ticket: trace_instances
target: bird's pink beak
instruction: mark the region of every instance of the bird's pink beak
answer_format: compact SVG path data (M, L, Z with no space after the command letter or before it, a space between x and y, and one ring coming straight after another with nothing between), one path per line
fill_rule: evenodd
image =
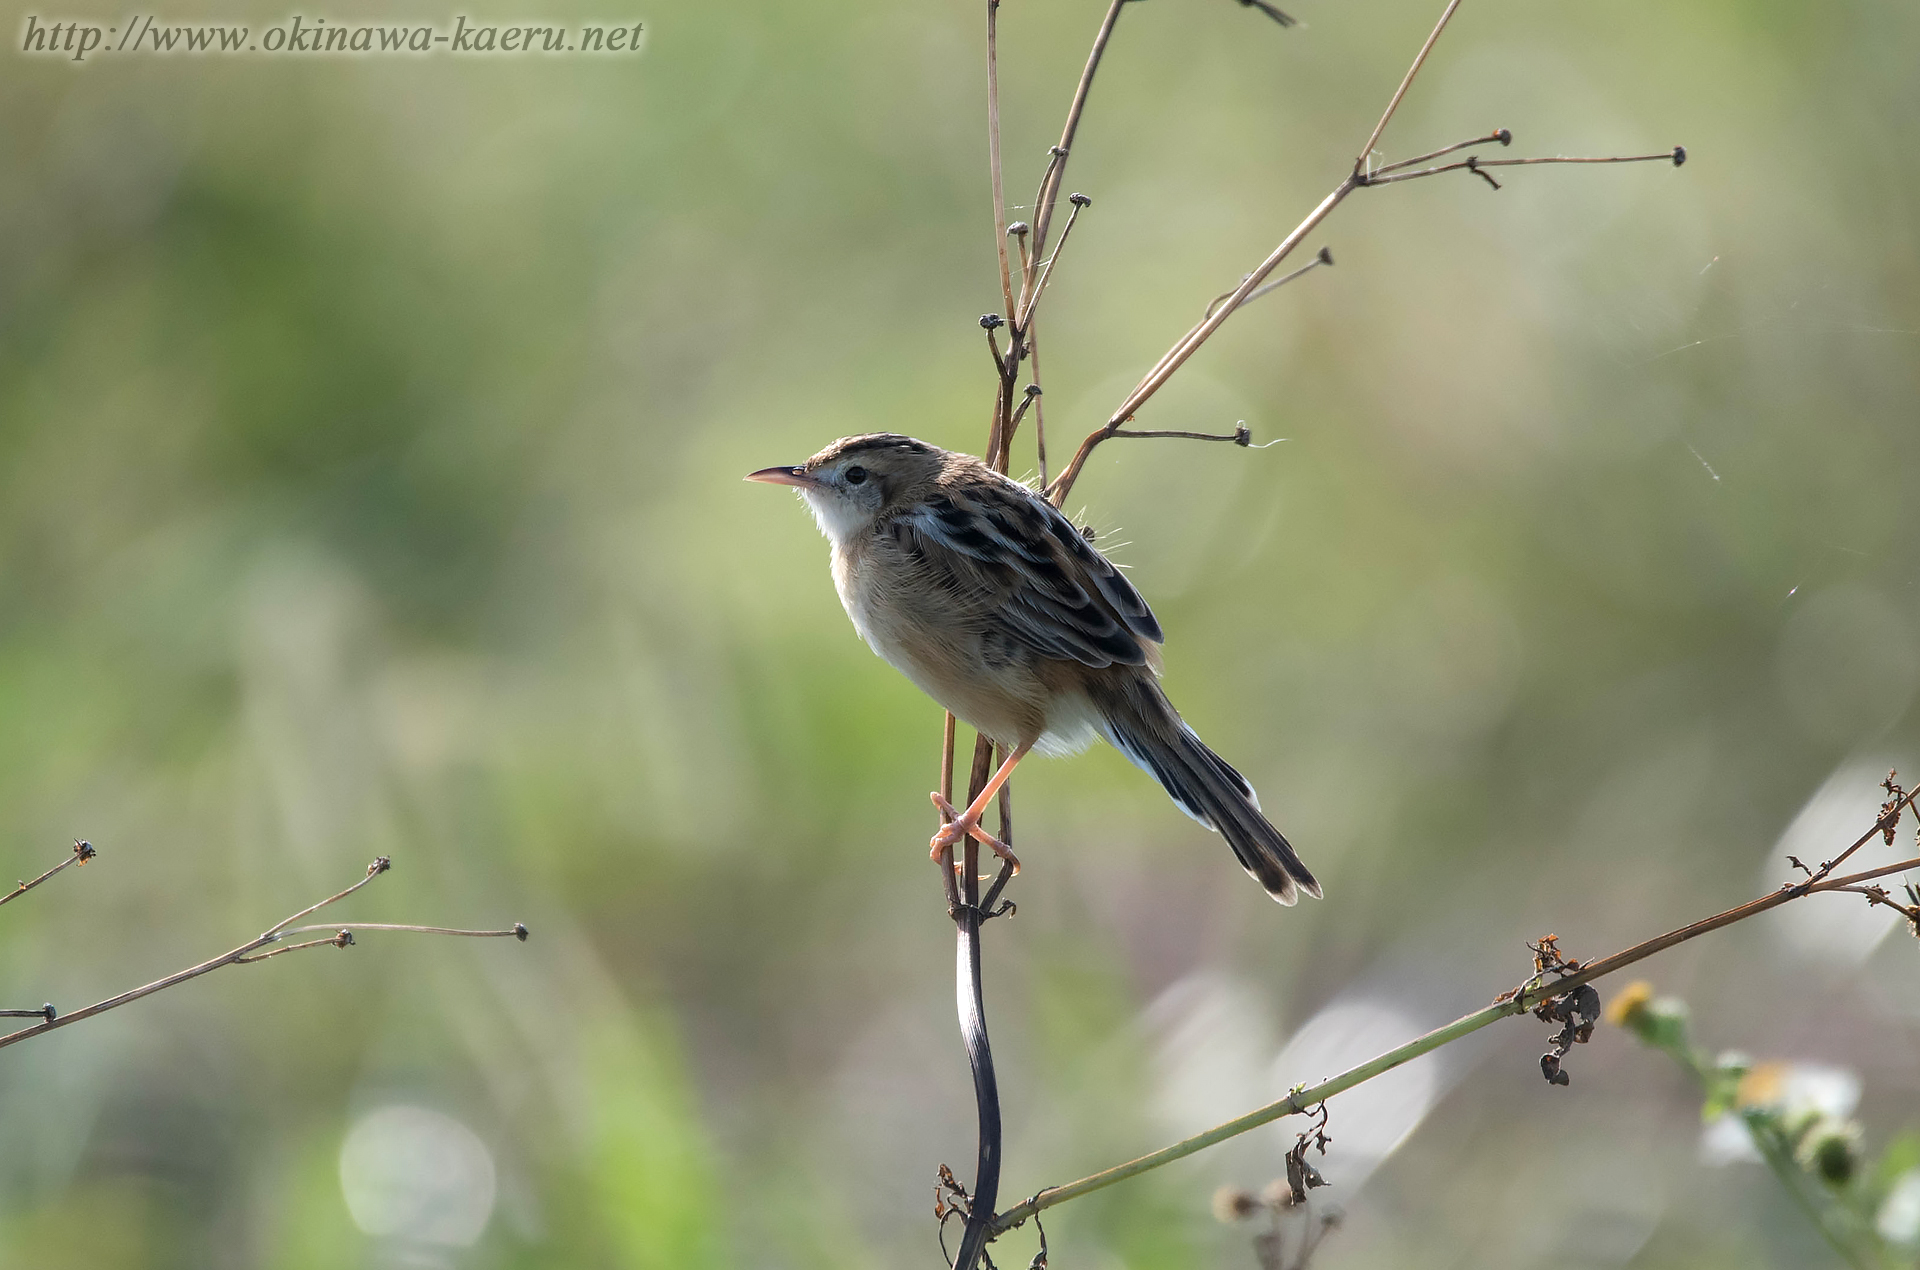
M777 466L756 471L747 475L744 479L748 481L786 485L804 489L819 488L822 483L805 472L804 468L797 466Z

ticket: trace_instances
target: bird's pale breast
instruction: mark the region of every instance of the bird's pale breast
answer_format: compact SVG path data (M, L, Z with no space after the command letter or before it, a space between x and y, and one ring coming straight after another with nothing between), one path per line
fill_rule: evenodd
M834 549L833 572L836 589L857 631L870 647L941 705L972 726L1006 746L1035 742L1050 732L1085 732L1076 718L1082 711L1066 704L1048 684L1060 670L1011 637L991 617L991 597L966 594L903 550L898 542L883 533ZM1077 749L1092 736L1062 736L1052 748ZM1049 718L1049 701L1055 715L1074 715L1075 719Z

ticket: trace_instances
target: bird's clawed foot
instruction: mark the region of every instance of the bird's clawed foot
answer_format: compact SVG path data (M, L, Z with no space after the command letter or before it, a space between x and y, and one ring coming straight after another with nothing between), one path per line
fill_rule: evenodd
M965 814L959 811L937 791L930 795L932 801L942 814L946 822L931 840L930 858L938 862L944 853L969 836L987 846L994 854L1007 863L1016 875L1020 869L1020 862L1009 847L984 829L980 824L981 811L971 808Z

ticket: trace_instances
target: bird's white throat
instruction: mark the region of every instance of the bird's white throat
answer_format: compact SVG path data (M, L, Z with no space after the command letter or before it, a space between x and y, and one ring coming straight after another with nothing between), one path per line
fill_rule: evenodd
M798 491L811 511L822 533L837 547L843 547L870 525L873 517L871 512L830 491L802 489Z

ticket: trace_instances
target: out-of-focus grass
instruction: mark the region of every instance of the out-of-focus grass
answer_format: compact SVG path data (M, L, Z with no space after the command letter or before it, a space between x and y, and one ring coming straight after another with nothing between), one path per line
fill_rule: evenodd
M665 4L638 60L8 60L0 81L0 842L26 876L85 834L104 857L8 908L0 925L0 996L71 1007L221 949L392 855L396 871L354 901L365 918L532 925L527 946L382 940L230 973L7 1053L0 1065L0 1266L928 1265L928 1193L938 1161L968 1170L972 1114L952 1021L949 936L922 849L939 716L850 634L803 512L739 474L875 427L977 446L990 398L975 315L995 307L975 8ZM1111 753L1022 770L1020 916L991 930L989 999L1009 1116L1008 1194L1027 1192L1185 1132L1165 1095L1170 1043L1211 1055L1227 1044L1177 1011L1196 975L1236 983L1249 1035L1284 1042L1331 1000L1372 999L1435 1023L1511 984L1544 929L1586 956L1748 895L1781 828L1848 761L1912 763L1916 650L1913 406L1920 366L1913 216L1916 16L1897 5L1466 6L1388 139L1395 155L1507 125L1528 154L1691 148L1687 167L1521 172L1497 195L1468 178L1362 193L1326 233L1340 263L1239 316L1152 407L1152 427L1252 427L1273 449L1113 443L1075 491L1168 627L1168 688L1204 735L1243 768L1327 883L1327 901L1278 912L1210 839ZM1067 181L1094 196L1050 299L1044 363L1056 456L1340 175L1433 16L1427 3L1303 10L1292 32L1225 2L1128 6ZM1810 1265L1824 1254L1751 1171L1699 1167L1680 1082L1604 1035L1556 1091L1531 1075L1540 1038L1516 1026L1455 1060L1425 1125L1362 1186L1341 1189L1340 1106L1327 1171L1351 1216L1324 1265ZM1803 956L1764 932L1731 932L1660 967L1713 1033L1859 1070L1871 1147L1916 1104L1912 948L1888 940L1861 965ZM352 1124L393 1103L451 1114L485 1142L499 1179L490 1223L470 1248L364 1235L342 1200L339 1148ZM1290 1139L1273 1136L1058 1214L1062 1264L1248 1265L1240 1236L1205 1219L1214 1186L1264 1182ZM1027 198L1097 16L1078 5L1005 8L1009 188ZM1213 1068L1219 1097L1260 1101L1319 1073L1270 1071L1271 1054Z

